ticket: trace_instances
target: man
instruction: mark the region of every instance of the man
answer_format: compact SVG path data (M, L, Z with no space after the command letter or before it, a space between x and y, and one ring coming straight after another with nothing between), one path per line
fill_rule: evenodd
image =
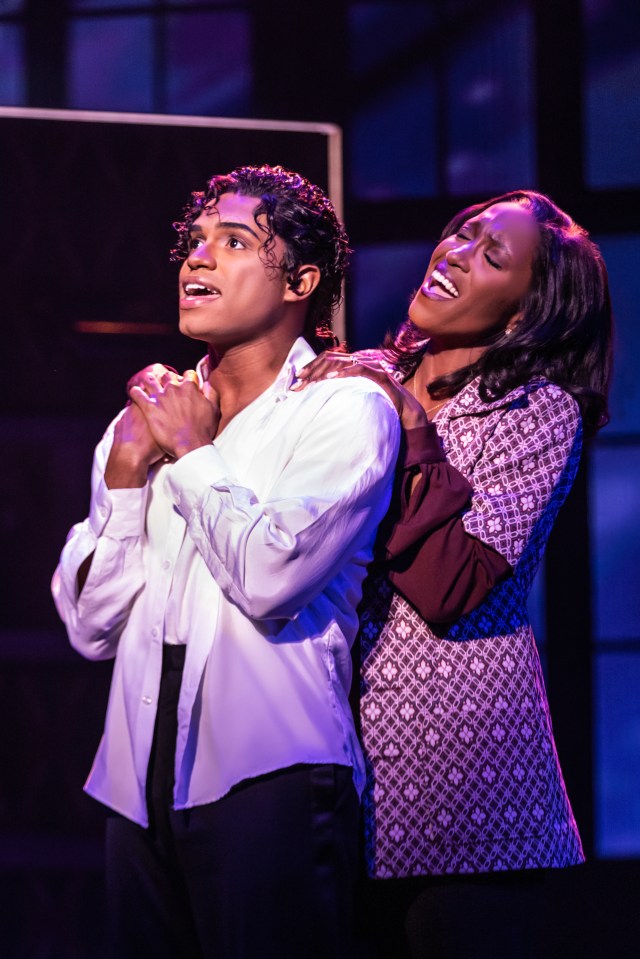
M116 658L105 731L85 790L115 811L107 825L107 877L116 956L141 958L348 957L351 897L357 846L357 798L365 775L347 698L351 675L349 649L357 629L356 607L378 524L387 508L400 435L396 413L382 389L362 378L335 379L295 392L296 372L315 356L307 341L317 327L326 327L338 300L348 253L347 238L326 196L303 178L279 167L244 167L210 181L206 194L195 194L180 230L180 331L207 344L207 357L183 378L158 363L129 382L130 401L95 450L90 517L72 529L53 580L54 597L74 647L90 659Z

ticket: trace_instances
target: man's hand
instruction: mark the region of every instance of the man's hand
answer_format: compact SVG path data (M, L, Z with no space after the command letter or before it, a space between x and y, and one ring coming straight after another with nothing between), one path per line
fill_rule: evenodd
M218 396L208 382L201 389L196 372L188 369L181 378L171 371L167 370L156 377L155 386L148 381L144 386L134 383L129 390L130 398L144 418L155 444L166 454L173 458L178 459L193 450L209 444L215 436L220 418Z
M123 488L140 487L145 485L150 467L164 456L164 452L155 442L140 410L133 403L129 403L115 426L113 443L105 471L105 483L110 488Z
M165 455L153 438L144 417L139 409L130 400L122 415L115 425L114 440L105 471L105 482L108 488L125 488L142 487L146 483L149 469ZM134 384L144 389L157 389L162 375L171 374L171 370L161 364L154 364L145 368L129 380L127 387L128 392Z
M163 380L171 379L177 382L181 379L177 371L172 367L159 363L155 363L146 367L131 377L127 383L127 394L130 395L132 387L137 386L141 387L147 393L161 389Z

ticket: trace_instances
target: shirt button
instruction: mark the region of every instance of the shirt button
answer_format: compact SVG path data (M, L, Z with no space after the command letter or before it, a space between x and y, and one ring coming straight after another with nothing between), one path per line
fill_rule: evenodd
M165 560L162 565L162 567L164 570L168 570L170 568L171 564L172 563L168 560Z
M146 696L143 696L142 698L142 702L146 705L150 705L152 701L150 697Z
M154 638L158 636L159 632L158 628L157 627L153 627L151 630L151 634Z

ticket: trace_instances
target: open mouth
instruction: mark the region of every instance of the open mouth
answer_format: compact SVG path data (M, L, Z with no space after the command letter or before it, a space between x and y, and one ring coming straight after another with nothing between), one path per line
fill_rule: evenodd
M436 292L441 295L451 298L456 298L460 295L458 289L451 280L437 269L434 269L432 272L425 285L428 292Z
M188 282L183 285L184 292L187 297L198 297L196 298L215 296L219 296L220 292L217 288L208 286L198 282Z

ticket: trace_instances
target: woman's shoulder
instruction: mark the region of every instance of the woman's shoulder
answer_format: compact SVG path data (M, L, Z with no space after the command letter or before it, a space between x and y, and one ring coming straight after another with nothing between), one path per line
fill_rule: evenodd
M542 416L547 416L553 420L564 419L572 422L579 423L581 419L580 408L576 398L564 388L547 380L541 379L530 382L525 388L526 405L537 412Z
M452 404L458 414L471 413L485 414L494 410L512 411L525 410L533 410L540 415L563 416L578 421L580 417L579 406L575 398L565 389L543 378L539 378L514 387L500 397L485 399L481 393L479 376L461 390L456 396Z
M577 402L566 390L545 380L538 379L512 389L500 399L485 403L479 394L477 385L472 389L471 383L457 396L448 413L436 426L444 439L448 459L454 455L453 450L462 445L464 462L473 461L483 448L490 456L498 449L515 458L535 449L555 448L569 454L571 450L580 448L582 432L581 415Z

